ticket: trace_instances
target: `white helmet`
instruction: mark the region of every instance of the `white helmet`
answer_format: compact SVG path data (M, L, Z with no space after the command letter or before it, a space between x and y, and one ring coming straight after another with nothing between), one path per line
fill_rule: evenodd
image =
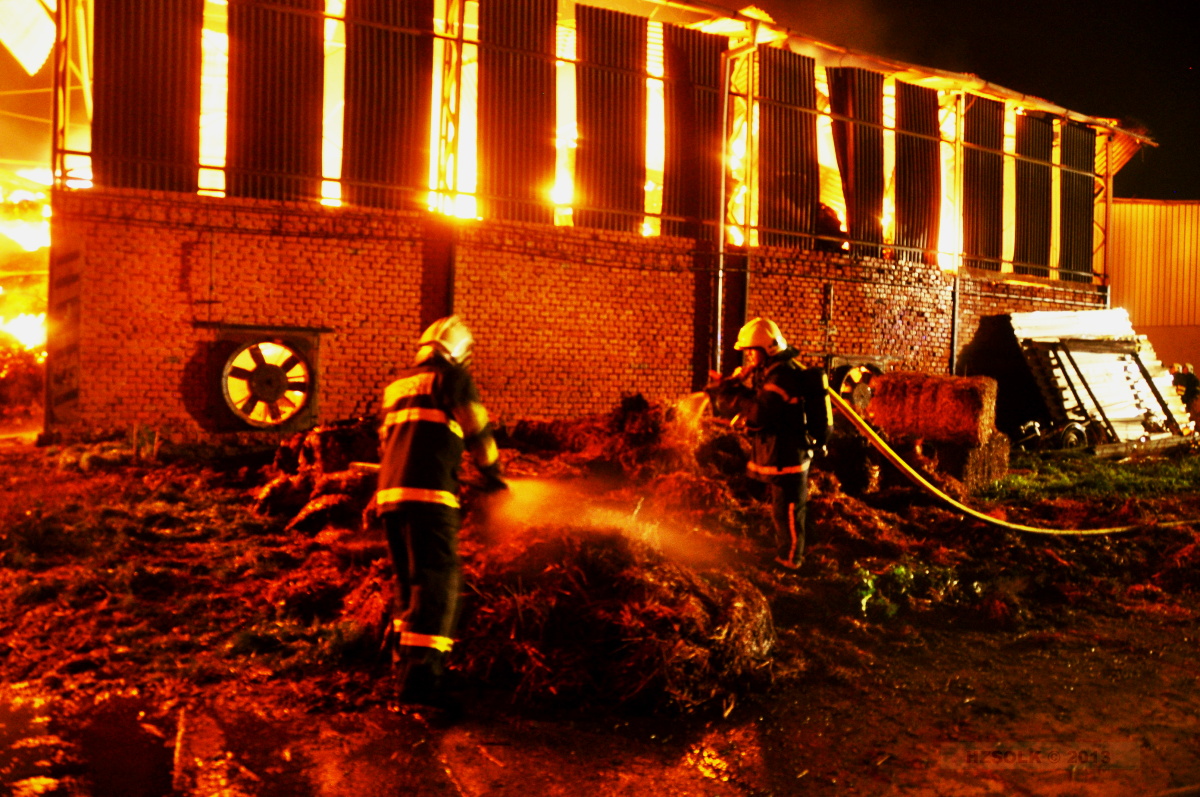
M470 359L475 340L471 332L458 316L454 315L440 319L431 324L423 333L418 344L417 362L423 362L435 353L441 354L444 358L456 365L465 365Z
M756 316L741 328L734 346L735 350L742 350L750 348L762 348L768 357L772 356L787 348L787 344L777 324L772 320Z

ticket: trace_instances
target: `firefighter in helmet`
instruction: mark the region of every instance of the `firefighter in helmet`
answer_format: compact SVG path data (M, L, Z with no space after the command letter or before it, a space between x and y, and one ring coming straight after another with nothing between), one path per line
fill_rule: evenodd
M375 502L384 522L397 581L397 614L393 620L393 637L399 645L394 649L402 701L432 705L444 703L443 679L446 655L453 645L461 580L458 541L460 514L458 473L464 451L469 451L483 478L482 488L486 493L505 489L492 428L468 366L475 341L469 329L456 315L435 321L421 336L414 362L385 389L381 429L381 461Z
M808 472L815 453L824 450L833 426L826 373L820 368L804 368L797 360L798 351L788 345L775 321L757 316L741 327L734 348L743 353L743 364L729 377L720 381L712 393L717 413L733 416L733 425L746 431L752 442L752 455L747 467L750 476L769 485L776 549L775 563L789 570L800 568L806 536Z

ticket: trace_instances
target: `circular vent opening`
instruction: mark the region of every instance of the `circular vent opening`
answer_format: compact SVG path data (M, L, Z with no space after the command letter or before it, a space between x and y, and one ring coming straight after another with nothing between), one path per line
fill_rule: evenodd
M222 374L222 389L227 404L237 417L253 426L267 428L281 425L298 413L307 404L312 388L312 377L308 362L295 348L278 341L257 341L241 346L226 361Z

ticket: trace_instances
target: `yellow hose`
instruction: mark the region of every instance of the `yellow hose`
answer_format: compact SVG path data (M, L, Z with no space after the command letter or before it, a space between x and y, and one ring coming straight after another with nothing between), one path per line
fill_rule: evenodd
M831 388L829 394L837 410L850 421L885 458L903 472L911 481L959 511L988 524L1023 532L1050 535L1095 535L1127 532L1153 525L1166 527L1200 523L1200 519L1183 520L1083 530L1057 529L1029 526L1005 521L980 512L959 502L932 484L900 457L853 408L850 404Z

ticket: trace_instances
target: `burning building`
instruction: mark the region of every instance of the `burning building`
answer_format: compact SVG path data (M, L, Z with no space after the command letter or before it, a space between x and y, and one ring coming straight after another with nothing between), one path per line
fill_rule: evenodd
M696 5L640 0L58 0L46 427L65 436L143 424L183 438L246 430L286 430L368 414L395 364L407 359L422 325L451 311L464 315L479 336L477 375L490 406L502 417L562 417L608 411L626 392L670 400L733 367L732 334L750 315L769 315L813 359L870 356L905 370L952 374L981 317L998 313L1107 307L1106 232L1113 174L1148 140L1138 132L964 75L901 64L795 35L752 9L730 16Z

